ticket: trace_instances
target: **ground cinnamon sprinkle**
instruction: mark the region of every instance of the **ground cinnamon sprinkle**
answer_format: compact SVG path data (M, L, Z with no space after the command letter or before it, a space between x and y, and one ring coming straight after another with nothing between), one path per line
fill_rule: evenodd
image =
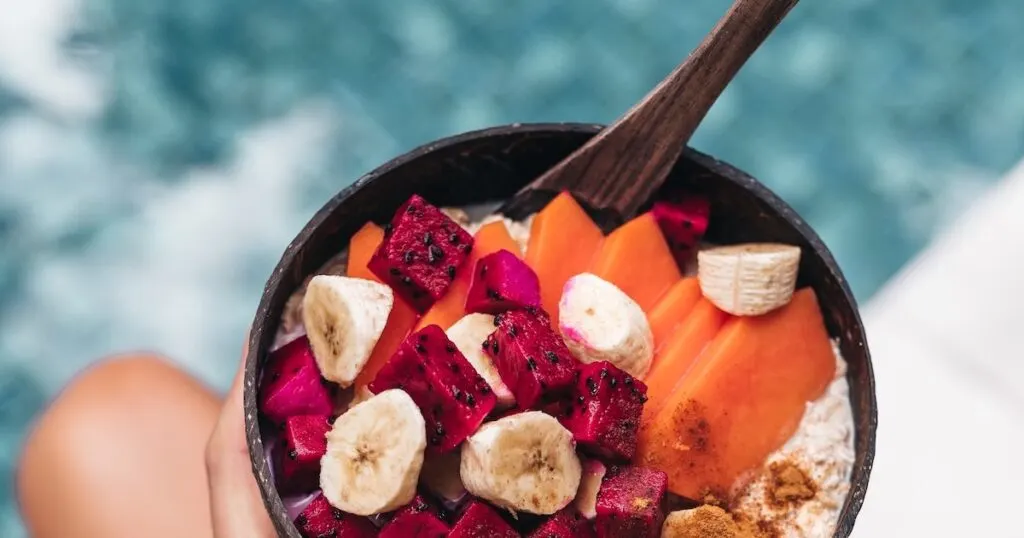
M737 495L728 497L717 495L710 491L703 492L700 501L702 505L693 509L674 512L666 519L663 538L778 538L782 535L779 518L793 508L815 497L818 486L793 460L770 463L762 472L759 478L747 484L746 489ZM756 507L747 506L741 509L730 502L747 494L752 487L763 493L761 504Z
M781 536L773 521L764 518L756 520L751 519L741 514L734 514L733 518L737 526L738 530L737 538L776 538Z
M703 493L702 500L703 504L708 505L719 507L724 507L726 504L724 500L709 490L707 490Z
M799 504L814 497L816 493L817 487L807 474L792 462L784 461L772 463L769 467L770 479L767 495L767 500L777 506L785 506Z
M703 505L694 509L672 513L666 520L663 530L662 536L668 538L741 538L748 538L739 534L739 529L729 514L719 507L707 505Z
M779 535L768 521L754 521L741 516L731 515L720 507L709 505L703 505L694 509L676 512L669 515L664 524L662 538L775 538Z

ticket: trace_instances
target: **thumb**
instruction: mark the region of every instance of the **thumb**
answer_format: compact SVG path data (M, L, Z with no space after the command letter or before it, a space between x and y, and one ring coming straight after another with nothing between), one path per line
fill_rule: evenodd
M253 473L246 438L243 404L244 373L247 362L247 352L243 351L242 358L231 387L227 394L217 423L207 446L206 456L214 534L215 538L256 538L276 536Z

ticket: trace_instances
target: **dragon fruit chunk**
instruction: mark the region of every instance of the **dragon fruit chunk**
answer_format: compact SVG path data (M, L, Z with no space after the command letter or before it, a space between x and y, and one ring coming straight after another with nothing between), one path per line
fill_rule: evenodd
M326 451L326 433L330 430L331 426L326 415L297 415L285 420L279 449L276 454L276 465L275 475L279 491L283 495L299 494L315 490L319 484L320 460Z
M421 313L426 311L437 300L443 296L455 278L459 268L466 260L473 247L473 237L449 217L417 195L413 196L398 209L389 225L385 229L384 239L368 263L368 268L384 282L390 285L400 297Z
M685 195L677 201L658 201L653 204L651 211L669 245L674 257L681 268L685 268L692 260L700 241L707 229L710 216L710 203L706 197L694 195Z
M430 325L407 337L398 350L380 371L370 385L370 390L375 393L394 388L406 391L420 409L426 422L428 451L436 454L451 451L476 430L496 405L496 398L487 383L437 325Z
M479 313L496 314L509 310L531 307L538 308L541 303L539 279L534 271L516 255L506 250L499 250L480 259L474 268L472 282L467 297L465 308L468 313Z
M520 538L520 534L515 531L506 521L484 502L474 500L466 508L448 535L449 538Z
M378 535L378 528L367 518L349 514L341 520L337 530L336 538L376 538Z
M345 513L331 506L323 496L319 495L297 516L294 523L296 527L304 538L372 538L377 536L377 528L366 518Z
M530 534L527 538L596 538L594 527L593 523L585 519L574 509L570 506L556 513Z
M616 460L631 460L636 453L638 432L643 406L646 401L646 385L608 362L603 361L582 365L578 369L579 375L572 395L559 419L570 432L581 448L596 456Z
M449 530L448 526L440 519L436 510L418 495L410 504L396 512L395 516L380 531L379 538L445 538Z
M662 503L667 488L667 476L664 472L648 468L631 466L614 469L604 481L598 495L596 526L598 538L620 538L624 537L655 538L659 536L664 518Z
M588 460L583 463L583 472L580 485L575 499L574 504L581 516L589 520L596 518L596 507L597 497L604 477L607 473L607 469L604 464L597 460Z
M308 340L305 336L301 336L272 353L264 369L259 395L259 407L265 417L274 424L280 426L289 416L304 415L329 415L333 413L337 388L321 376Z
M572 386L577 362L560 336L552 328L549 316L540 308L529 308L522 310L514 310L496 316L497 329L483 343L488 353L495 361L500 377L513 393L519 409L533 409L545 399L549 401L559 397Z

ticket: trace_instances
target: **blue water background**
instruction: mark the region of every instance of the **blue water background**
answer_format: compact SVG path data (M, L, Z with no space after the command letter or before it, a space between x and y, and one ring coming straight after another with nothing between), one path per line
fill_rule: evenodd
M392 0L381 2L326 0L0 0L0 484L10 485L17 449L32 415L76 371L104 353L137 348L161 350L216 387L226 386L264 282L283 247L331 194L383 161L426 141L454 133L508 122L557 121L609 122L639 98L689 51L726 8L726 0L625 0L481 2L466 0ZM842 264L860 300L864 300L1024 152L1024 3L1001 0L804 0L739 75L699 130L692 145L743 167L777 191L819 230ZM0 537L23 535L8 487L0 495Z

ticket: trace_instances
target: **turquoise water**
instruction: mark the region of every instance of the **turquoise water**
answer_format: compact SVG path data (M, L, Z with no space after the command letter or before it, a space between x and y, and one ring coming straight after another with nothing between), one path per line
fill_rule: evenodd
M726 8L726 0L623 0L494 2L403 0L385 2L210 0L0 0L0 483L9 484L16 450L30 417L74 372L104 353L131 348L158 349L217 387L225 387L263 284L283 247L330 194L386 159L436 137L516 120L608 122L641 96L691 49ZM815 225L837 255L861 300L870 295L975 196L1024 154L1024 4L1002 0L848 0L836 2L804 0L729 88L694 139L693 146L736 163L775 189ZM9 497L0 499L0 536L23 535Z

